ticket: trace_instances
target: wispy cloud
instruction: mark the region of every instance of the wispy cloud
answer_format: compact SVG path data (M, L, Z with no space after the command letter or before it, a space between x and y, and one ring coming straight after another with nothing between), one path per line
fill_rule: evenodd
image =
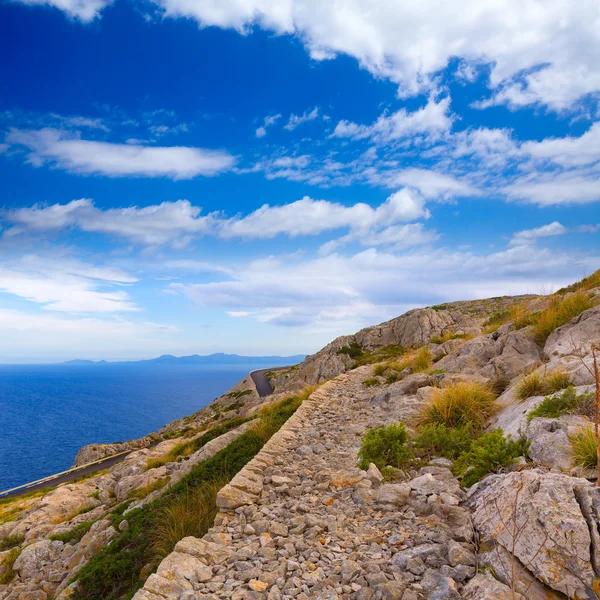
M319 115L319 111L318 107L316 107L310 111L306 111L301 115L291 114L287 124L283 128L287 130L292 131L304 123L312 121L317 119Z
M512 245L519 245L528 244L534 242L539 238L563 235L569 231L560 223L556 221L549 224L535 228L516 232L513 236L510 243Z
M255 132L256 138L260 138L264 137L267 133L267 129L274 124L281 118L282 114L275 114L277 115L272 115L265 117L263 121L263 125L257 128Z
M6 137L6 142L12 146L27 148L29 162L37 167L47 164L53 167L79 174L98 174L114 177L132 176L137 177L168 177L174 179L189 179L199 176L213 176L231 169L237 160L226 151L177 146L165 147L139 145L138 143L122 144L82 139L72 133L50 128L39 130L10 130Z

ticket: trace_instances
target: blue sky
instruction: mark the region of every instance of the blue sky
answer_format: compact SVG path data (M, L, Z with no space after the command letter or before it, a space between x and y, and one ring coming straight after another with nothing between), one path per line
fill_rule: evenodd
M600 4L585 0L482 0L401 2L356 0L343 4L310 0L156 0L149 2L90 0L24 0L0 5L0 362L35 362L73 358L120 359L220 351L254 354L313 352L336 336L394 317L411 308L450 300L551 291L600 267Z

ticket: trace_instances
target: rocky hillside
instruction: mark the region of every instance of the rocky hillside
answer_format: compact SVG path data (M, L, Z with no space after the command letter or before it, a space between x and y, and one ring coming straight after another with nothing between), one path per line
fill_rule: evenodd
M108 470L41 494L0 502L0 600L116 599L291 600L591 599L600 597L600 491L596 485L597 453L592 422L596 413L592 344L600 344L600 277L599 273L553 296L500 298L417 309L388 322L336 340L292 370L270 373L276 393L260 400L248 378L206 408L126 447L150 443ZM94 444L81 450L79 463L125 449Z

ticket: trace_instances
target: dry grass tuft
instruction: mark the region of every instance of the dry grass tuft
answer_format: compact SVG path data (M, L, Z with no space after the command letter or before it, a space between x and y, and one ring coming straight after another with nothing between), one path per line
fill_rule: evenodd
M151 493L159 489L162 489L169 481L171 477L165 477L152 482L147 485L132 491L129 496L130 498L143 499Z
M435 391L432 401L423 408L419 421L419 425L442 424L448 427L459 427L470 423L477 430L482 428L487 420L496 410L495 403L496 396L489 387L474 381L459 381L449 386Z
M523 401L532 396L544 395L547 391L546 383L542 374L538 371L535 371L523 376L516 386L515 393L517 399Z
M187 536L202 537L213 524L217 512L216 499L217 493L227 483L228 478L224 477L203 485L191 491L188 489L183 493L175 497L168 505L161 509L157 517L155 532L153 538L153 548L159 556L165 556L171 552L179 540Z
M582 429L580 433L573 435L570 439L572 450L572 459L574 465L586 468L596 468L598 465L598 458L594 427L590 425Z
M560 370L556 370L546 374L545 381L549 392L552 393L565 389L571 386L573 382L571 375L564 371Z
M548 306L538 314L533 316L533 326L536 339L539 343L543 343L555 329L565 324L583 312L593 307L595 303L586 291L580 290L572 294L565 296L553 296Z

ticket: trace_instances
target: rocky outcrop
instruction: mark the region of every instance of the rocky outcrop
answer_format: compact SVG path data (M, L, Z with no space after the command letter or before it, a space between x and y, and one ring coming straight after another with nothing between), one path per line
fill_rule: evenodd
M113 455L128 451L147 447L153 440L149 437L144 437L139 439L121 443L103 444L90 444L82 447L77 454L72 467L78 467L101 459Z
M588 497L588 505L600 502L600 490L587 481L555 473L536 470L487 477L477 488L468 502L473 511L473 522L482 538L480 545L483 549L481 560L491 566L503 582L532 598L535 592L527 589L532 576L550 588L571 598L595 600L600 589L599 574L595 566L597 549L598 521L581 508L580 497Z
M457 350L440 360L437 364L437 368L446 370L450 372L482 376L491 379L501 378L506 379L511 379L539 362L541 358L540 351L532 337L526 329L515 331L512 325L508 324L500 328L494 333L478 337L468 341L460 346Z
M544 346L544 353L549 357L563 356L572 355L580 353L582 349L589 349L590 343L600 343L600 306L595 307L585 311L565 325L556 329L548 338Z

